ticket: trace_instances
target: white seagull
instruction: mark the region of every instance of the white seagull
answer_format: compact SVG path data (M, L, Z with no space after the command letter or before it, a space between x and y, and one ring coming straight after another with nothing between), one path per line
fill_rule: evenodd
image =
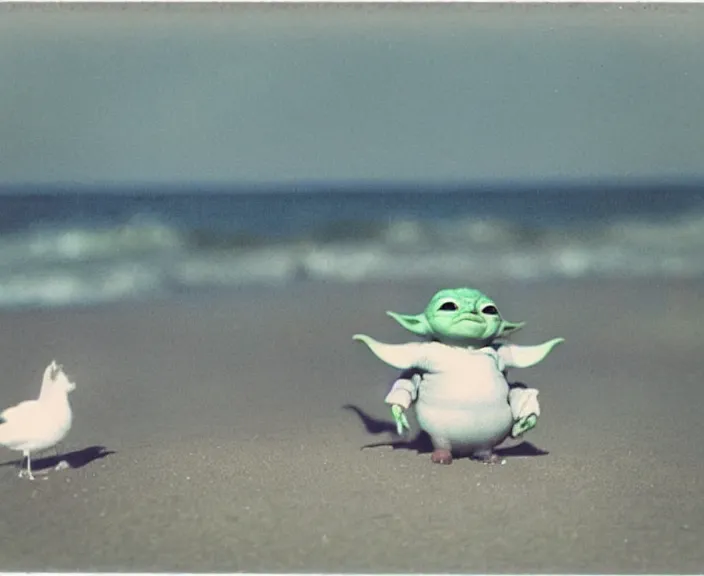
M27 457L27 477L33 481L30 453L47 449L57 445L66 436L72 425L72 412L67 395L75 389L75 383L71 382L63 371L63 367L53 361L45 368L40 394L37 400L25 401L7 409L0 414L0 445L23 453L23 459ZM24 477L24 471L21 467L19 477Z

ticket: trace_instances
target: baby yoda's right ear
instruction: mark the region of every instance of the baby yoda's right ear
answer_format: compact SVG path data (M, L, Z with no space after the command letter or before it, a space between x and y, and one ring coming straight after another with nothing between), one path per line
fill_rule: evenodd
M398 314L387 310L387 314L394 319L406 329L419 336L426 336L432 331L424 315L423 314L413 315L406 315Z

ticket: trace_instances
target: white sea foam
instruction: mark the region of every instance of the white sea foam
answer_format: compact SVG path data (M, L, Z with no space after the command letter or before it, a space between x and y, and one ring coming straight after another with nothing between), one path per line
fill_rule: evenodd
M82 305L161 295L176 291L226 287L260 283L284 283L301 278L350 283L372 280L398 280L465 276L471 282L495 279L518 280L543 278L622 277L704 277L704 213L693 213L661 222L625 219L607 224L582 225L569 228L520 229L508 222L477 219L422 221L408 218L374 226L347 227L344 240L313 231L303 237L254 242L242 236L207 238L156 221L136 220L122 226L97 229L73 227L0 235L0 307Z

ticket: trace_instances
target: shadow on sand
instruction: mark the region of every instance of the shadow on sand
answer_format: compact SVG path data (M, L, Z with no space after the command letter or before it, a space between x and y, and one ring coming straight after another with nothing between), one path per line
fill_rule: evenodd
M86 448L63 454L59 454L38 458L32 457L31 465L33 471L39 472L55 468L61 461L65 461L71 469L81 468L97 460L102 459L110 455L115 453L115 451L108 450L103 446L91 446ZM0 466L5 467L13 466L19 468L24 462L22 458L0 464Z
M410 450L422 454L429 454L433 452L432 441L426 432L421 431L412 439L373 443L364 445L361 449L367 449L391 446L394 450ZM375 435L387 432L396 435L396 425L391 421L374 418L355 405L348 405L342 407L346 410L356 413L369 433ZM495 449L495 454L500 457L532 457L546 455L550 453L541 449L529 442L524 441L519 444Z

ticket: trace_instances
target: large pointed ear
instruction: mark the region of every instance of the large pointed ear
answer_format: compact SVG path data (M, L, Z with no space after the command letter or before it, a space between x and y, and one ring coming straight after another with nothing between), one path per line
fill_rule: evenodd
M511 334L519 330L524 327L526 323L524 322L515 323L506 321L504 320L500 329L499 336L506 336Z
M423 314L413 315L406 315L398 314L387 310L387 314L398 322L401 326L415 334L421 336L425 336L429 334L431 330L424 315Z

